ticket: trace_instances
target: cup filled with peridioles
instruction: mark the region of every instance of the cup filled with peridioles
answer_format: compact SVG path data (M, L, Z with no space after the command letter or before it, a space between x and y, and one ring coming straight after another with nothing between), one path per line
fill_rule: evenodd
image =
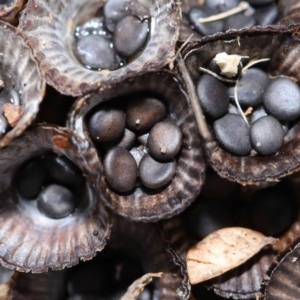
M145 7L137 1L129 1L109 0L103 7L99 9L95 16L78 25L75 29L75 53L78 59L86 68L94 70L114 70L124 66L131 61L143 51L149 37L151 15L149 9Z
M154 95L147 95L138 93L124 99L114 99L100 103L94 109L90 111L86 118L87 128L92 139L95 143L103 160L103 165L105 178L110 187L117 193L132 193L137 186L154 191L163 188L171 182L176 172L176 159L181 148L182 142L182 133L180 128L168 115L167 107L162 100Z
M86 196L86 183L81 171L70 159L63 155L58 155L53 152L48 152L32 158L24 162L17 170L14 176L13 184L19 196L19 202L28 208L29 205L33 209L37 208L41 215L51 219L61 219L69 217L76 212L79 208L84 206L84 200Z
M266 156L275 155L282 147L288 136L288 132L300 116L300 89L295 79L287 76L279 76L273 77L267 73L266 69L269 58L252 59L249 57L223 53L219 53L212 59L207 68L199 68L203 73L200 77L196 87L199 101L202 108L209 121L215 136L223 149L236 156Z

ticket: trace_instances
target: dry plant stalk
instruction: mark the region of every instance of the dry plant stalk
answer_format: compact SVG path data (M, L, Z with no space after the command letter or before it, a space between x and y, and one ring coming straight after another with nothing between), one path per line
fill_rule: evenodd
M163 273L161 272L157 273L148 273L144 275L140 278L136 280L131 284L127 290L127 292L119 299L122 300L136 300L141 293L144 289L146 285L150 283L154 277L161 277Z
M179 55L177 61L180 71L186 86L187 91L193 111L195 118L197 124L198 130L202 137L205 141L211 141L213 138L211 134L207 124L206 123L204 115L195 90L195 87L183 61L181 54L179 52Z
M224 19L231 16L239 13L249 8L249 3L244 1L241 1L239 5L236 7L224 12L208 17L204 18L199 18L198 22L203 23L211 22Z

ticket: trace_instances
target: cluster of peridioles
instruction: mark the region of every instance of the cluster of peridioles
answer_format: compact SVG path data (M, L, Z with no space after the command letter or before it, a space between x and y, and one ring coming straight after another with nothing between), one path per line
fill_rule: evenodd
M124 299L152 300L175 299L217 299L221 297L239 299L267 298L269 293L273 296L290 286L297 295L296 275L284 277L284 282L277 285L276 267L269 269L279 252L298 237L299 211L298 170L300 166L299 132L298 128L300 107L298 38L300 6L292 0L264 1L215 0L174 2L166 0L148 1L109 0L105 3L98 0L63 0L47 3L41 0L0 1L0 221L0 251L2 291L7 299L105 300ZM191 286L185 260L187 252L192 246L218 230L228 227L243 227L280 239L275 245L267 246L243 264L216 278ZM126 294L131 283L149 273L156 274L136 296ZM286 253L297 262L297 239ZM254 132L254 126L266 122ZM291 269L288 260L281 260Z

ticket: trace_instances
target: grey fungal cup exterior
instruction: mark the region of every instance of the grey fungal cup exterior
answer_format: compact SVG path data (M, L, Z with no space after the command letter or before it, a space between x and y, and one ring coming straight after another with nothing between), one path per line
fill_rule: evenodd
M26 44L20 31L9 24L0 21L0 30L1 34L0 45L0 51L1 55L0 59L1 63L0 71L0 75L5 85L13 87L17 92L20 98L20 105L21 113L17 118L18 120L16 124L4 134L0 137L0 149L11 142L14 138L18 136L31 124L37 113L45 91L45 82L42 74L29 46Z
M40 125L28 130L20 137L1 151L0 160L0 171L1 177L0 192L0 235L2 242L0 248L0 259L3 266L20 271L38 273L53 269L57 270L72 266L78 263L80 259L86 260L91 258L104 247L110 232L111 222L106 209L102 206L92 188L88 178L85 179L83 192L78 197L78 204L74 212L66 217L58 219L49 218L38 210L35 201L29 201L23 197L17 189L16 182L21 166L32 158L41 156L48 152L54 153L61 157L65 157L74 162L79 168L76 156L67 139L67 133L65 129L53 126Z
M90 261L84 262L74 267L64 270L47 272L42 274L31 274L15 272L11 280L7 283L8 289L6 296L10 299L27 300L25 299L40 300L83 299L120 299L125 293L132 281L128 280L150 273L162 272L162 277L154 278L152 283L146 285L145 289L148 294L146 298L141 297L137 299L184 300L189 299L190 291L190 286L184 263L177 253L171 247L157 224L148 224L132 222L122 218L114 216L112 234L105 249Z
M271 299L277 300L285 298L286 299L296 299L299 294L299 286L297 280L299 277L299 268L297 267L300 253L299 244L299 237L298 237L282 251L278 254L273 263L270 267L267 273L268 278L262 283L260 293L258 299L262 299L266 300Z
M85 168L85 172L94 178L95 187L101 199L118 214L137 221L155 221L170 217L183 211L195 198L200 191L204 178L205 164L200 141L197 133L194 119L188 103L186 95L179 80L174 77L173 73L166 72L151 72L145 75L124 81L120 84L113 86L109 89L100 90L97 94L89 95L77 100L74 105L69 115L67 125L71 133L71 142L76 149L77 154ZM121 96L121 103L126 104L129 97L141 93L145 95L155 96L166 106L168 119L178 126L182 132L182 147L176 158L177 164L175 176L168 185L158 190L150 190L137 186L127 193L116 193L108 185L104 175L101 155L97 151L96 146L89 136L85 122L86 115L96 106L105 100L112 101Z
M282 76L286 76L293 79L299 85L299 77L298 42L293 34L298 30L295 26L288 29L278 29L271 27L263 29L256 28L235 32L225 33L208 38L202 42L189 44L184 51L183 60L189 75L184 77L184 71L180 71L190 88L190 98L194 99L194 103L198 102L196 93L193 93L199 79L204 73L199 70L199 67L207 68L211 60L219 53L235 54L243 56L247 56L251 59L270 59L263 63L259 63L254 66L265 70L271 77ZM200 124L200 132L205 141L204 145L208 162L217 173L222 177L245 184L254 184L267 181L276 181L280 178L299 170L300 166L299 161L297 157L300 152L298 118L285 136L283 145L277 153L268 156L252 155L239 157L222 148L220 144L217 140L207 119L205 123L200 123L198 118L198 124ZM243 64L246 65L249 60L245 59ZM244 113L248 107L243 108ZM179 67L179 72L182 68L183 67Z
M169 0L149 1L142 1L136 3L144 6L150 15L150 28L149 37L143 50L131 61L124 67L111 71L93 71L86 68L79 62L74 53L75 41L75 27L84 21L88 18L92 18L95 14L105 3L104 1L95 0L89 1L70 0L65 0L46 2L42 0L35 1L29 0L25 10L21 17L19 26L25 35L27 40L33 49L35 55L41 64L41 68L45 73L47 83L53 86L62 93L75 96L79 96L94 91L98 88L105 87L118 82L127 77L133 77L137 73L143 73L150 70L157 70L169 63L175 52L175 45L178 35L179 9L178 3Z

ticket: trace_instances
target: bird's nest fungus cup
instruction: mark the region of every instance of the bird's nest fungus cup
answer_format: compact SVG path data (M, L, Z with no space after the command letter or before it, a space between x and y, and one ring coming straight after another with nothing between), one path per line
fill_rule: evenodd
M167 0L151 1L128 0L120 1L112 0L106 1L94 0L90 1L66 0L47 2L40 0L29 0L27 5L21 17L19 26L24 33L43 69L48 83L64 94L79 96L120 81L126 77L133 77L139 72L145 72L151 70L157 70L166 65L174 55L174 49L178 36L179 6L175 2Z
M141 289L139 299L149 299L158 298L162 300L172 299L177 300L188 299L190 292L190 287L184 263L168 243L157 225L150 223L140 223L132 222L123 218L113 218L112 234L105 249L99 253L91 260L68 269L40 274L23 273L15 272L12 278L5 286L7 290L6 299L51 299L120 299L132 283L146 274L155 273L157 277L151 282L150 277L142 279L142 283L146 284L145 289Z
M0 147L3 147L11 142L14 138L18 136L31 124L37 113L45 91L45 83L42 74L29 46L25 42L22 35L19 30L6 23L0 21L0 30L1 34L0 45L0 102L1 109L0 124Z
M194 118L185 93L180 82L170 72L151 72L145 75L124 81L120 84L91 95L87 95L76 102L69 116L68 127L71 133L71 141L87 172L94 178L96 188L102 200L117 213L137 221L154 221L172 216L181 212L192 202L200 191L204 179L205 165L200 141L196 129Z
M245 184L253 184L268 181L274 181L299 169L299 156L300 152L299 141L299 124L300 102L299 75L299 46L297 34L298 29L294 27L287 30L265 29L251 29L238 32L227 33L212 37L205 42L191 43L184 52L184 60L179 62L181 73L186 80L201 134L205 140L204 147L209 164L223 177ZM231 64L227 58L238 58L238 62Z
M3 266L21 271L43 272L49 269L60 269L77 264L80 259L86 260L91 258L104 247L110 232L111 221L105 208L101 205L88 180L81 171L76 162L76 157L68 142L66 129L44 125L31 128L0 152L0 166L1 180L0 184L1 197L0 212L1 235L0 259Z

